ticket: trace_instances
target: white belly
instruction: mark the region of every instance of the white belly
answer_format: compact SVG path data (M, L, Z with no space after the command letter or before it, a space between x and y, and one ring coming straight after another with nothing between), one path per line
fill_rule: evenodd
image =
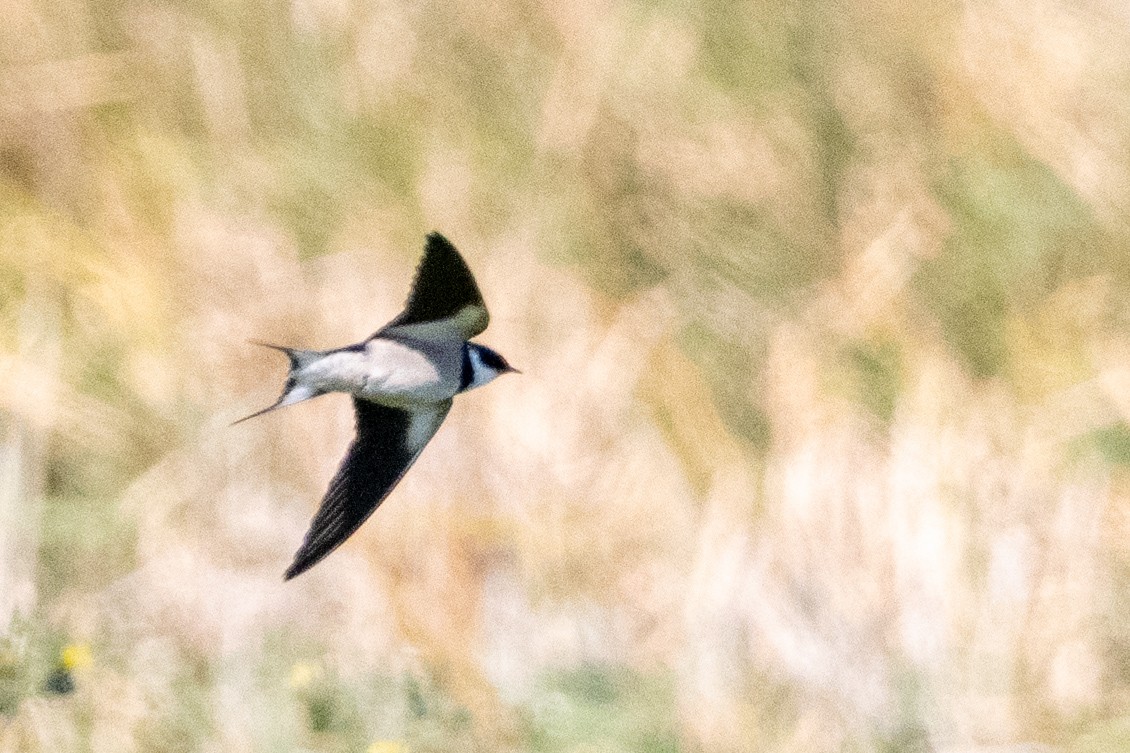
M331 353L300 370L296 378L322 392L346 392L361 398L392 406L439 402L453 397L458 389L461 364L461 342L444 348L428 344L418 349L397 341L377 338L368 342L364 351L340 351Z

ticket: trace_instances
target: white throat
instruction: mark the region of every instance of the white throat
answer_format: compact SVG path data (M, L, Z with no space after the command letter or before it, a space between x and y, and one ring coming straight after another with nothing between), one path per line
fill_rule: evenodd
M471 375L470 381L466 385L462 391L465 391L480 387L488 383L500 375L501 372L487 365L483 362L481 354L474 344L468 344L467 349L467 357L470 363Z

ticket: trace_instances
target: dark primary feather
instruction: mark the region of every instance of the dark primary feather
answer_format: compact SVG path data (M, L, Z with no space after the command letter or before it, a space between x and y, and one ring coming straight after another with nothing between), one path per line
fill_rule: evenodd
M486 327L486 309L479 289L468 266L454 246L441 234L434 232L427 236L424 254L418 267L409 297L404 310L382 329L432 322L454 316L469 306L482 308L483 316L480 332Z
M288 580L304 572L326 556L356 531L375 510L413 463L427 442L426 437L414 451L406 445L413 414L408 411L384 406L354 398L357 435L331 483L302 544L285 576ZM451 404L451 400L435 405L433 433L442 422Z

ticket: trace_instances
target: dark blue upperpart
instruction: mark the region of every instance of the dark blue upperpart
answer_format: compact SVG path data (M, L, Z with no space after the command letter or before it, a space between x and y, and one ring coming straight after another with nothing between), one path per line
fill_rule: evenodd
M484 346L475 344L475 346L478 351L483 364L497 371L502 372L511 370L511 368L504 358L496 352Z

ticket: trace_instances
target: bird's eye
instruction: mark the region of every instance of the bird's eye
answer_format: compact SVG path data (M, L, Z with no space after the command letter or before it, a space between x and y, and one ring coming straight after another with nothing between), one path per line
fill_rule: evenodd
M508 366L504 358L497 353L484 347L481 352L481 356L483 364L493 369L499 371L507 370Z

